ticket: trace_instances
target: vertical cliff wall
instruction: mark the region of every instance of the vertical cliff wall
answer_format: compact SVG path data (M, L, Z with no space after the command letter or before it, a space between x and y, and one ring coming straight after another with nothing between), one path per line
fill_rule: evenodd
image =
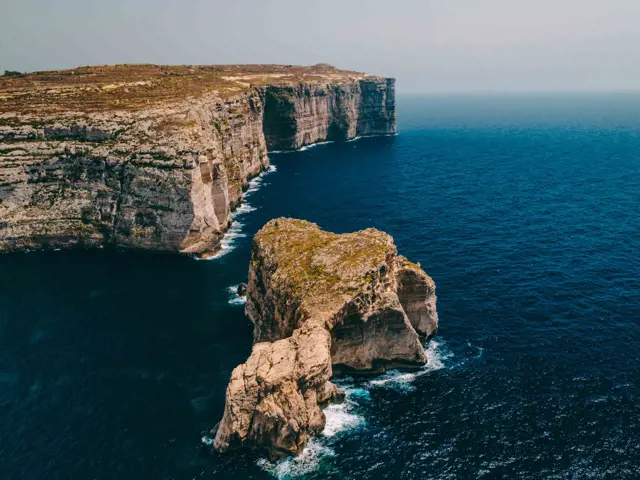
M203 67L195 68L120 66L29 75L24 79L0 79L0 250L110 246L202 254L215 251L249 180L268 166L267 150L289 150L325 140L344 140L366 135L394 134L395 130L395 97L393 80L340 71L324 66L291 71L290 67ZM134 73L150 80L123 81ZM55 87L46 82L55 73Z
M269 150L294 150L313 143L324 141L343 141L360 136L395 134L396 130L395 97L395 83L393 79L377 79L343 83L327 84L273 85L260 90L265 105L264 132Z
M92 247L106 245L167 251L204 252L214 249L231 219L230 213L240 201L247 181L269 165L262 128L263 109L258 93L250 92L222 101L212 95L170 107L160 107L139 112L103 112L84 117L52 117L46 127L40 127L29 117L23 125L0 125L0 250L13 250L78 246Z

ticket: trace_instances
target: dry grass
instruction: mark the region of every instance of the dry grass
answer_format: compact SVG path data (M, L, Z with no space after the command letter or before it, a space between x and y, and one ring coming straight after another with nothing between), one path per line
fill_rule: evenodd
M387 257L396 255L396 249L391 238L386 234L374 229L370 229L348 234L337 234L321 230L317 225L302 220L283 218L279 218L266 224L255 236L254 245L258 245L266 256L277 264L277 279L281 284L293 297L318 298L338 297L342 294L347 294L364 283L369 283L378 276L377 272L381 265L385 264Z
M0 114L9 112L42 114L76 110L86 112L117 110L136 110L162 103L168 103L211 93L224 97L232 96L257 86L273 83L282 84L306 82L310 83L325 82L329 80L353 80L366 77L360 73L340 70L328 65L318 65L309 67L274 65L165 66L159 65L114 65L106 66L82 67L70 70L38 72L17 76L0 76Z

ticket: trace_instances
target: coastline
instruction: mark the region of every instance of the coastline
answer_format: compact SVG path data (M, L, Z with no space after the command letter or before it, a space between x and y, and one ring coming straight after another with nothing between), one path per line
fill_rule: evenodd
M232 219L227 229L223 234L220 241L221 247L203 257L196 254L190 254L197 260L215 260L222 257L234 248L228 244L236 238L246 236L241 233L242 225L236 218L259 207L253 207L246 202L246 195L252 193L262 186L262 179L269 174L277 172L277 167L269 162L269 166L264 170L249 180L248 187L239 203L231 213ZM352 143L362 139L382 137L394 137L399 135L399 132L389 134L369 135L362 135L343 141L322 141L303 146L295 150L275 151L269 151L268 154L278 154L276 155L304 152L320 146L338 143ZM242 210L244 206L247 210Z
M384 135L396 132L395 79L342 70L323 64L307 67L269 65L175 66L141 65L87 67L73 70L44 72L0 79L0 95L4 99L0 115L0 137L7 146L0 149L0 195L6 199L0 204L0 251L17 251L50 246L60 248L104 246L155 251L172 251L214 257L222 247L222 231L234 233L228 221L240 202L249 179L267 168L269 152L302 151L333 140L347 141L366 136Z

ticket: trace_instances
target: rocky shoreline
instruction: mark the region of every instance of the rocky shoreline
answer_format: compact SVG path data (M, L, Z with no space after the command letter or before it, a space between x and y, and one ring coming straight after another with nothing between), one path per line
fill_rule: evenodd
M215 252L250 179L269 167L268 150L294 150L323 141L343 141L361 136L394 134L395 130L395 80L335 69L331 66L297 67L272 65L254 66L187 66L119 65L0 77L0 251L44 249L110 247L176 252L207 256Z
M399 255L391 237L375 229L340 235L323 231L317 225L301 220L279 218L266 224L255 236L248 278L246 313L254 324L254 347L248 360L233 371L226 395L225 411L222 419L212 433L215 451L223 452L235 448L250 448L264 451L273 459L300 454L310 437L320 434L325 426L324 405L344 399L344 393L330 381L334 375L345 371L372 374L400 366L418 368L428 362L422 342L436 333L438 322L434 282L420 267Z
M74 248L118 248L184 253L203 258L215 255L251 180L269 168L268 152L296 150L319 143L396 134L395 80L340 70L325 64L308 67L268 65L184 66L118 65L0 77L0 252ZM215 432L214 450L248 447L266 451L272 459L299 454L311 436L319 434L325 426L324 405L344 400L344 393L329 380L338 372L378 373L392 367L418 368L427 362L422 341L436 332L435 284L418 266L398 255L391 236L373 229L341 235L321 231L318 226L301 220L273 219L256 235L246 290L246 313L254 323L254 347L248 361L234 370L227 391L224 415Z

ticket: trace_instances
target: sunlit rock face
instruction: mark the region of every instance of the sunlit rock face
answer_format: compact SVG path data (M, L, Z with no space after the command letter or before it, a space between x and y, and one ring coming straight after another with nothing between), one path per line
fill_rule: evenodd
M321 407L327 402L339 400L344 396L329 380L336 372L379 373L390 367L418 368L428 362L423 345L424 337L434 335L438 325L434 282L419 266L398 255L392 237L375 229L340 235L321 230L317 225L301 220L279 218L266 224L255 236L249 272L246 313L254 323L254 348L247 362L234 370L227 392L225 412L217 430L214 446L218 451L245 446L266 450L272 458L298 454L311 436L319 433L326 424Z
M292 149L329 139L344 140L363 135L395 133L395 100L393 80L340 70L324 64L313 67L264 66L183 66L121 65L0 77L0 251L48 248L111 246L203 254L215 252L250 179L269 166L267 150Z

